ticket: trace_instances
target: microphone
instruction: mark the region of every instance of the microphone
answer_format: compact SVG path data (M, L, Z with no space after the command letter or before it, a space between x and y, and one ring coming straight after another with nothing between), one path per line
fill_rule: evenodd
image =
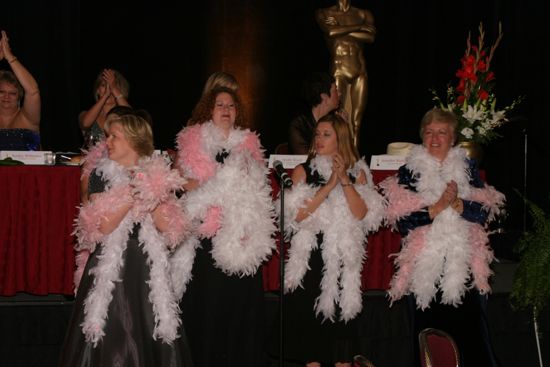
M273 168L274 168L276 172L278 177L280 178L282 182L283 188L288 188L292 186L293 182L285 170L281 161L277 160L276 159L273 163Z

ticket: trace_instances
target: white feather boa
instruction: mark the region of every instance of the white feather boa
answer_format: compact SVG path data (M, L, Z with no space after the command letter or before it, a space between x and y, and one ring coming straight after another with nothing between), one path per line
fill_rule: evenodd
M268 178L268 170L263 160L257 136L248 130L232 129L226 140L220 130L211 122L184 129L179 137L179 160L180 168L188 178L198 178L203 183L200 187L186 194L186 209L198 228L206 220L212 208L217 208L219 225L212 234L212 256L216 266L229 275L245 276L254 274L263 261L267 259L275 247L275 242L271 235L276 231L274 220L275 215ZM200 237L211 237L198 232L172 255L172 278L177 296L182 296L191 277L191 271ZM216 155L223 149L230 153L222 164L216 163ZM202 175L197 172L207 166L212 168L209 173ZM189 142L192 134L194 143Z
M324 264L320 295L316 300L314 308L317 315L322 314L323 318L334 321L337 304L341 310L340 318L346 322L352 319L362 310L361 274L366 253L366 236L368 232L376 230L383 221L384 205L382 197L374 188L370 171L363 160L359 160L348 172L357 178L360 171L364 171L367 177L367 185L355 184L355 188L367 206L368 212L363 219L359 220L353 216L347 204L342 187L338 185L315 211L299 223L295 221L298 210L310 199L314 196L318 188L304 183L299 183L285 194L285 223L289 223L286 229L287 234L292 236L285 273L285 290L291 292L299 287L307 270L311 251L317 248L317 233L323 232L323 241L321 245L322 256ZM331 176L331 162L329 158L319 156L311 160L310 165L312 172L317 171L324 179Z
M491 273L489 265L493 259L493 253L487 245L488 241L486 230L480 225L466 220L454 210L449 207L436 216L431 225L417 228L411 231L404 240L402 249L396 259L397 270L391 282L389 294L392 301L401 298L404 294L413 293L416 298L418 308L425 309L435 297L438 289L442 290L442 303L456 306L461 304L470 276L473 276L473 284L482 294L491 291L487 281ZM428 153L423 146L415 146L406 160L407 166L418 179L415 185L417 192L413 193L405 188L397 187L389 181L381 184L388 196L388 211L392 213L390 222L394 223L411 212L433 204L439 199L448 182L454 180L458 187L458 198L480 202L489 212L489 221L501 212L505 197L487 184L484 188L471 187L465 151L460 148L452 148L444 161L440 162ZM413 205L402 202L404 198L409 198Z
M96 346L104 335L104 329L107 319L108 308L113 296L112 293L119 279L120 269L124 266L123 254L127 246L127 242L135 223L140 222L139 242L146 257L150 268L150 278L148 282L150 289L149 300L152 304L155 322L153 334L153 339L160 338L165 342L170 343L177 338L177 330L181 322L178 316L179 308L171 286L169 274L169 253L167 239L159 233L154 224L150 213L145 214L136 205L135 209L130 210L115 230L100 240L101 246L97 265L89 271L94 276L93 284L84 302L84 321L81 326L87 341ZM107 181L106 192L120 186L129 186L131 179L127 170L113 161L105 158L100 161L96 171ZM140 162L144 165L151 165L151 159L145 159ZM81 248L91 248L86 244L82 244ZM81 227L80 232L86 231ZM157 160L157 164L162 162Z

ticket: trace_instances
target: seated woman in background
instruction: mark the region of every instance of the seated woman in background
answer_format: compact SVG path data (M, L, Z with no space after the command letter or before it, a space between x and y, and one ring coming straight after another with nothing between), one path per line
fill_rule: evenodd
M26 68L22 64L17 57L14 56L11 50L8 37L5 31L2 31L0 42L0 61L5 59L13 71L0 70L0 150L40 150L40 134L39 132L41 101L38 85L36 81Z
M129 84L122 74L116 70L110 69L103 69L96 78L93 88L94 96L96 102L91 106L89 110L82 111L79 116L79 122L84 138L84 148L87 149L105 138L104 125L108 114L111 109L116 106L128 106Z
M179 308L170 283L168 260L170 251L182 242L187 233L187 222L180 204L173 193L185 182L163 157L153 155L153 136L149 123L137 115L128 114L120 116L112 113L106 121L108 155L100 160L90 176L90 202L81 207L75 230L78 240L77 255L78 270L75 275L75 286L78 290L62 353L61 366L192 366L184 331L178 314Z

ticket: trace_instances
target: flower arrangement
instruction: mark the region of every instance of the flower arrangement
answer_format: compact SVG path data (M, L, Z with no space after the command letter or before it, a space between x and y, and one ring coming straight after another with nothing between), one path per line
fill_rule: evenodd
M455 87L449 86L447 90L446 101L442 101L434 90L432 89L433 99L442 109L454 112L458 120L458 135L459 141L471 141L481 143L486 143L500 135L494 130L508 121L507 114L521 102L522 98L518 98L510 105L500 110L496 108L496 98L493 92L495 78L495 74L489 69L494 53L502 38L502 28L499 23L499 34L495 43L490 47L486 47L484 43L485 35L482 24L480 24L477 44L471 45L471 34L468 35L466 52L461 60L461 68L455 73L459 80Z

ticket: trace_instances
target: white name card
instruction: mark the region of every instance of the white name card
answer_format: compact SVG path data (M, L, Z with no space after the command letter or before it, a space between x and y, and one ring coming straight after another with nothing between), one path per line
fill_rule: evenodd
M4 159L10 157L14 160L20 161L25 164L32 165L42 165L46 164L46 156L52 156L52 151L0 151L0 159Z
M269 156L268 168L273 168L273 162L279 160L283 165L284 169L294 169L298 165L305 162L307 159L307 155L287 155L273 154Z
M396 170L400 167L405 164L406 156L396 155L389 155L385 154L383 155L374 155L371 157L370 168L372 170Z

